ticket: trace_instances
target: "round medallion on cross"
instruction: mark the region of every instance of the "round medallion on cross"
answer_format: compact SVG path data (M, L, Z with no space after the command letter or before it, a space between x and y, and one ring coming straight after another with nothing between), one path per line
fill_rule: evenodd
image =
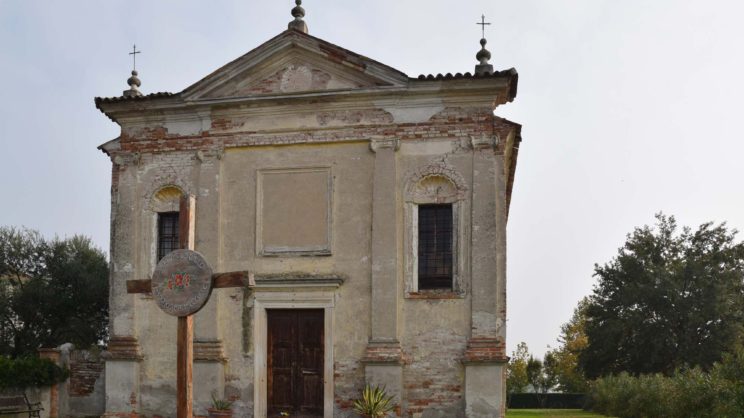
M158 264L152 278L152 293L159 308L171 316L184 317L196 313L205 305L210 296L212 288L212 269L206 260L200 253L189 250L176 250L166 255Z

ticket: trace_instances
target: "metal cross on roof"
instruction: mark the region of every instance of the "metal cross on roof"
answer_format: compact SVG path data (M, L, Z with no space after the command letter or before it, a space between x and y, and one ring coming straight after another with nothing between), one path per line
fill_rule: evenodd
M490 25L492 24L490 23L485 22L485 15L482 15L482 21L475 24L483 26L482 27L482 38L485 38L485 26Z
M133 52L132 52L128 54L133 56L133 70L136 70L136 54L140 54L142 52L136 50L136 45L137 44L133 45Z

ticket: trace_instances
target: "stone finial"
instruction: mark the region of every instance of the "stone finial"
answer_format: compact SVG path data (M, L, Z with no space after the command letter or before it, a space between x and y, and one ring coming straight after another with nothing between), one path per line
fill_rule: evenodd
M294 18L295 19L288 24L288 29L293 29L304 33L308 33L308 27L306 23L303 19L305 15L305 10L301 6L303 0L295 0L296 6L292 9L291 13Z
M124 97L137 97L142 96L142 93L138 90L142 83L138 77L138 73L135 69L131 73L131 77L126 81L130 87L129 89L124 91L123 94Z
M487 41L485 38L485 27L492 24L485 21L485 15L482 15L481 22L477 22L476 24L481 26L482 32L482 38L480 41L481 46L481 50L477 53L476 58L479 62L475 68L475 75L491 75L494 73L493 66L488 63L491 57L491 53L485 48Z
M486 48L487 41L484 37L480 41L481 46L481 50L477 53L476 58L479 62L475 68L475 75L492 75L494 72L493 65L489 64L489 60L491 59L491 53Z

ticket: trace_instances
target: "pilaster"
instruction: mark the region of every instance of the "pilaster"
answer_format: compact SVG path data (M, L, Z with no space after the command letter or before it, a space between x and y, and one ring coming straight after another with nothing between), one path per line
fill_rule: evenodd
M223 398L224 390L225 359L219 324L219 310L220 292L213 292L207 304L194 317L194 366L193 371L194 393L194 412L199 415L206 415L206 408L210 407L212 394ZM196 231L195 249L203 255L217 271L220 267L220 209L220 174L222 151L197 151L194 156L195 164L195 182L197 186Z
M112 336L109 341L107 351L102 355L106 362L105 384L106 390L106 417L134 417L138 416L140 397L140 372L141 362L143 358L140 352L138 340L132 336Z
M110 331L112 335L134 335L136 319L135 296L127 293L126 284L128 280L138 279L135 275L136 256L135 251L136 236L137 214L137 166L139 162L139 154L118 154L113 158L111 198L111 241L110 248L111 258L109 278L110 291L109 304L112 314L110 320Z
M506 222L503 156L495 154L496 138L473 138L472 230L471 261L472 270L471 339L478 342L502 340L505 335L504 320L505 307L502 293L505 289Z
M126 281L140 278L135 276L137 261L135 246L138 241L137 227L138 223L138 168L141 157L135 153L117 153L113 158L111 200L111 260L109 286L110 331L111 335L104 358L106 362L106 416L136 416L139 410L140 394L140 365L142 358L136 334L136 321L137 303L136 296L127 293Z
M370 148L375 154L373 183L372 232L371 312L371 336L364 360L367 384L385 386L389 395L396 397L399 403L402 398L402 367L398 323L400 312L400 300L398 280L398 230L396 172L396 152L399 146L398 139L385 138L371 140Z
M472 275L471 294L471 335L463 359L465 370L465 393L466 415L470 418L502 417L504 413L505 385L505 366L507 359L505 352L505 292L506 220L505 179L503 156L496 153L498 137L485 135L473 139L472 235L471 256Z

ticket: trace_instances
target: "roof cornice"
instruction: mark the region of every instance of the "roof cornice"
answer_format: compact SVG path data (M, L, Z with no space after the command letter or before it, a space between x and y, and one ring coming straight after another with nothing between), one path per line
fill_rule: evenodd
M445 101L457 105L491 106L495 109L499 105L512 101L516 94L517 72L506 71L489 76L472 77L437 77L414 79L409 79L405 86L382 86L363 89L314 91L308 92L257 95L240 97L185 99L182 94L159 93L138 97L95 98L96 107L116 123L122 118L142 116L152 112L175 113L203 111L214 107L249 106L253 109L262 108L269 109L285 105L289 102L295 104L310 101L321 101L323 105L338 102L345 106L351 103L367 101L394 100L401 102L434 99Z

